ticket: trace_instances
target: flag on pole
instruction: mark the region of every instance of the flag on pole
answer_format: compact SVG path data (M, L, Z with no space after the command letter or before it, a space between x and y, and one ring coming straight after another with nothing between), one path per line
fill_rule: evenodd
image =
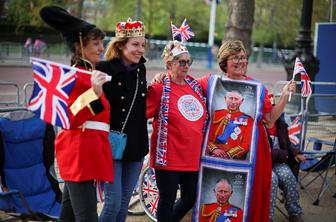
M79 73L92 74L90 72L65 65L56 63L46 60L35 58L31 58L31 61L33 69L34 85L32 94L28 104L27 108L32 111L43 120L53 125L59 126L66 129L70 129L70 124L68 114L68 101L69 95L75 83L76 77Z
M180 29L175 26L175 25L171 23L171 28L173 41L174 39L175 41L175 37L180 37Z
M295 76L295 75L300 74L301 82L301 96L303 97L307 97L312 94L311 83L311 81L299 58L297 57L295 61L295 63L293 75L293 80Z
M184 19L184 20L179 28L171 23L171 26L173 39L173 41L175 37L179 37L182 43L186 42L188 40L195 35L192 31L191 27L188 24L186 19Z
M186 19L185 18L180 27L180 35L182 44L184 42L185 42L190 39L190 38L195 36L194 33L193 33L191 28L188 24Z
M301 120L301 116L297 116L291 123L289 127L288 128L288 135L290 140L294 145L298 145L300 142L299 136L300 136L302 122Z

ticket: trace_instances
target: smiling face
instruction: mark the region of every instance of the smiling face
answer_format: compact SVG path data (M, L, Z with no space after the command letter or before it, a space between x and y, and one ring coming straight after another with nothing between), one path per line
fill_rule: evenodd
M175 57L173 60L174 61L168 62L168 68L171 72L173 76L182 77L184 78L188 73L191 63L191 59L189 53L183 53Z
M124 62L128 65L135 64L139 63L139 62L141 58L144 54L145 50L145 37L132 37L130 38L129 38L125 45L124 44L121 48L121 56Z
M217 201L217 203L221 205L229 203L229 200L232 194L232 189L230 185L227 181L221 181L216 184L214 191Z
M83 57L94 65L98 62L100 61L100 56L101 54L104 50L103 44L103 40L101 39L91 39L91 41L90 39L85 47L84 45L83 52Z
M242 96L239 92L235 91L230 91L232 92L228 92L225 96L225 101L229 110L235 111L239 110L240 106L241 105L243 101L243 97Z
M241 51L238 54L234 54L228 57L227 62L227 69L226 71L227 75L230 79L239 80L244 79L245 77L246 72L247 68L247 60L245 52L243 50L239 50Z

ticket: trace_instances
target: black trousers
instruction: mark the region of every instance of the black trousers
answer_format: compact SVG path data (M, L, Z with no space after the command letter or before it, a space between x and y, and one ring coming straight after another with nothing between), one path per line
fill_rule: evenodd
M196 192L198 177L198 172L169 171L167 170L155 170L156 177L156 181L159 191L160 198L159 200L157 212L157 218L158 222L171 222L180 221L185 215L194 205L196 197ZM178 187L180 187L181 198L175 203Z
M62 199L60 221L65 222L98 222L97 206L96 189L94 186L94 181L75 182L65 181L63 194Z

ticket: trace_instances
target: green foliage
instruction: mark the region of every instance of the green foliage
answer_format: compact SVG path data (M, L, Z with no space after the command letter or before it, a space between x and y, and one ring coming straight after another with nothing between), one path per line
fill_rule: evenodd
M126 0L97 0L93 1L83 0L83 18L107 31L114 31L116 26L119 21L126 21L128 17L135 18L136 16L137 3L141 2L141 19L145 24L147 34L156 38L171 39L170 22L179 26L186 17L196 36L190 41L198 41L207 42L210 16L210 5L204 0ZM253 33L253 42L266 45L270 45L275 41L284 47L294 46L300 24L302 0L255 0L255 11ZM48 26L40 20L39 11L44 5L58 5L70 10L73 13L77 14L78 5L82 2L77 0L9 0L5 24L16 24L16 33L25 33L27 25L40 27L42 26L47 27ZM215 41L221 41L226 23L229 9L227 0L222 0L217 7L216 12ZM329 16L329 0L315 0L313 8L312 29L312 38L314 34L314 24L317 22L328 22ZM334 10L333 18L336 18L336 10Z
M188 23L191 27L196 36L190 41L207 41L209 27L210 11L210 5L206 4L203 0L159 0L161 1L153 0L141 0L141 19L144 23L148 34L166 38L167 39L171 39L170 23L180 26L185 17L188 19ZM135 18L136 6L137 0L131 0L126 1L120 0L106 0L106 6L103 10L97 25L108 31L114 31L116 24L120 21L125 21L128 17ZM220 39L221 38L226 18L226 8L220 5L217 8L216 31L221 34L216 38Z
M255 0L255 19L253 33L253 40L258 43L272 45L272 42L275 41L284 47L288 47L289 46L293 47L295 43L295 39L298 35L298 30L300 26L302 3L303 0ZM315 0L313 5L312 24L311 28L312 34L311 36L313 40L314 32L314 28L316 22L328 22L328 14L329 0Z
M25 31L23 28L25 25L29 25L40 26L43 24L39 16L39 12L42 6L47 5L57 5L64 6L67 1L65 0L11 0L9 2L7 14L6 23L11 24L15 24L16 26L16 33L21 33Z

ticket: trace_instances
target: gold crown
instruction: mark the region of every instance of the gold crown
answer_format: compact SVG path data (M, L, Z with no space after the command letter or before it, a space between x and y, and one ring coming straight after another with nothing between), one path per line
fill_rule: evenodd
M127 22L119 22L117 25L115 33L116 33L116 37L120 37L121 38L125 37L127 38L134 37L138 37L145 36L145 29L144 24L140 21L132 21L132 19L130 18L128 18Z

